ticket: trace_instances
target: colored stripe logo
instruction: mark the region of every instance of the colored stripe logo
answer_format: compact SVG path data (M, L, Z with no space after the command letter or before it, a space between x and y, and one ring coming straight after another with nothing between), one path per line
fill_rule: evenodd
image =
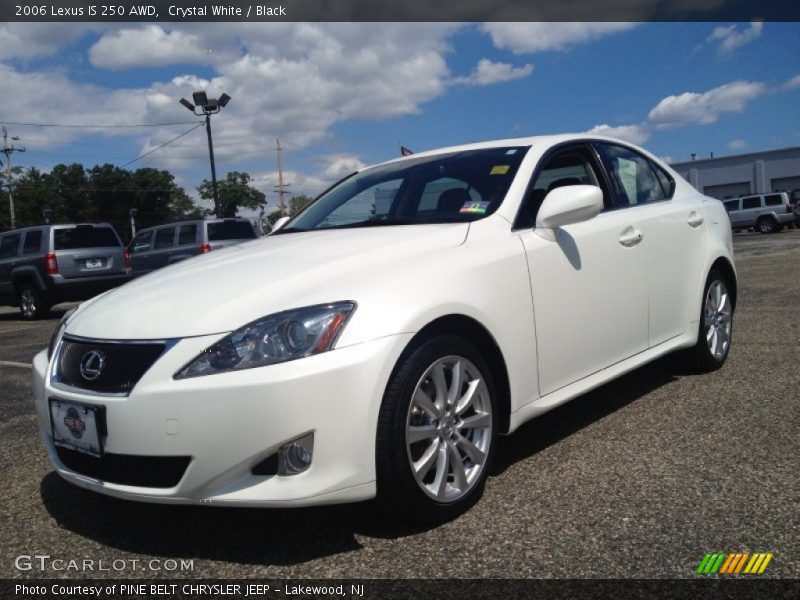
M773 553L755 553L743 552L729 553L720 552L716 553L706 553L703 559L697 568L696 573L701 574L763 574L774 555Z

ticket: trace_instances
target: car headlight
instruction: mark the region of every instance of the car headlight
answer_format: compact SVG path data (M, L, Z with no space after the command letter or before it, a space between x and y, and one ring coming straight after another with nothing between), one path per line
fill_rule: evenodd
M174 375L175 380L263 366L294 360L330 350L356 306L355 302L338 302L286 311L267 316L244 326L228 335L204 351Z
M68 320L74 313L77 310L78 306L76 306L66 312L59 321L52 335L49 343L47 356L49 360L52 356L59 341L66 327Z

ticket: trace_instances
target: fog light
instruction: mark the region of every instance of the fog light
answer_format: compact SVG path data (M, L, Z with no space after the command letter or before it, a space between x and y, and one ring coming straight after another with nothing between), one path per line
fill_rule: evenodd
M280 447L278 454L278 475L285 476L295 475L303 472L308 469L311 463L313 451L313 432L286 444Z

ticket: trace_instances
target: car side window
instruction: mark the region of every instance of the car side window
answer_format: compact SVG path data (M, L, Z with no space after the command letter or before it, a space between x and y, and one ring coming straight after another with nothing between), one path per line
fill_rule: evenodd
M742 209L750 209L761 208L761 198L757 196L753 197L749 197L743 198L742 203Z
M765 206L780 206L784 205L783 197L779 194L772 194L765 196Z
M138 253L146 251L150 249L152 239L153 235L153 231L144 231L146 232L141 232L136 235L130 246L131 253Z
M0 259L12 258L18 255L19 245L21 238L21 232L16 234L11 234L4 236L0 242Z
M197 226L194 224L184 224L179 227L178 240L178 245L187 245L196 243Z
M638 153L628 148L612 144L602 143L598 145L602 159L612 181L615 191L615 207L625 207L666 200L671 189L665 190L650 161Z
M724 206L727 212L730 212L735 211L739 209L739 200L729 200L731 201L726 201L724 202Z
M535 226L536 218L540 207L549 192L559 187L574 185L595 185L604 188L600 183L596 172L597 168L587 148L580 147L567 149L547 158L542 166L538 171L533 182L527 193L526 197L515 224L515 228L530 228Z
M23 244L23 255L32 254L39 252L41 248L42 234L42 230L34 230L26 232Z
M174 245L175 229L174 227L160 228L156 231L154 245L154 249L161 249L170 247Z

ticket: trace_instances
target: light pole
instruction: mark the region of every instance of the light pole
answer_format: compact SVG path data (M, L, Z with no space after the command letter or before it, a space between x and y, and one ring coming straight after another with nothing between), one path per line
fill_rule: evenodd
M131 240L136 236L135 218L139 211L135 208L131 208L129 211L130 220L131 234Z
M219 213L220 208L212 139L210 120L210 115L217 113L230 101L231 97L224 92L218 99L209 99L204 91L193 92L193 98L194 104L183 98L180 99L180 103L189 110L198 116L205 116L206 129L208 141L212 179L212 185L215 208L215 212ZM196 111L200 108L200 112Z

